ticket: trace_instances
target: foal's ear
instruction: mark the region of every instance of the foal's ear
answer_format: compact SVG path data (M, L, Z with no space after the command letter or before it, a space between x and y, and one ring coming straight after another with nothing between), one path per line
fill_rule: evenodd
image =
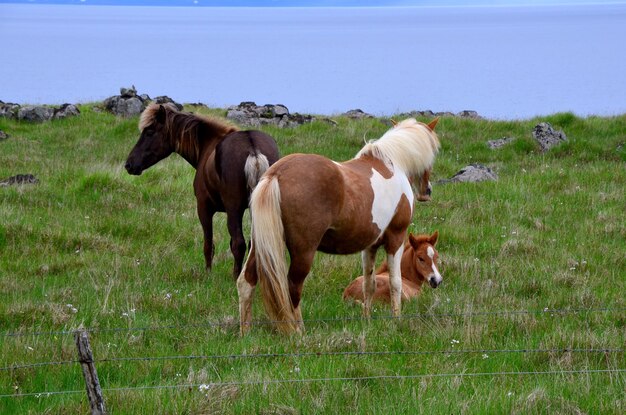
M433 132L439 120L439 117L437 117L429 123L427 124L428 128Z
M435 230L431 236L430 236L429 240L431 244L431 245L435 246L437 242L438 237L439 235L437 229L436 232Z
M416 237L413 233L409 233L408 239L409 237L409 242L415 251L416 249L417 251L419 244L419 242Z
M156 115L156 120L157 122L162 124L165 123L166 117L166 111L164 106L162 105L160 105Z

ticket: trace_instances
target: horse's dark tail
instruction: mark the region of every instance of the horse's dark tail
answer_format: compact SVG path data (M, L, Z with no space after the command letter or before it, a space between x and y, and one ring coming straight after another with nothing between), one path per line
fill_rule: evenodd
M247 182L248 189L250 193L252 192L260 180L263 175L269 167L269 162L266 156L258 151L252 150L247 159L245 165L244 170Z

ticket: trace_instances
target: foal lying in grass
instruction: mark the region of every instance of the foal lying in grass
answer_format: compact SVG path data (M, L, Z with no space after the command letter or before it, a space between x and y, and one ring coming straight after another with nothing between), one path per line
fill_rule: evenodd
M415 236L410 233L401 259L402 300L406 301L418 295L422 285L426 280L434 289L444 280L438 270L437 264L438 254L435 248L439 232L435 231L432 235L421 235ZM391 299L390 294L390 281L388 265L386 260L375 273L375 291L372 299L389 303ZM345 290L343 294L343 300L352 299L359 303L363 303L364 297L364 277L359 275Z

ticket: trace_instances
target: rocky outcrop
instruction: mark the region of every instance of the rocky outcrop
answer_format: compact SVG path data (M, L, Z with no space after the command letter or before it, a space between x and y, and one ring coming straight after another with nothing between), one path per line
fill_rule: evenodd
M532 134L534 138L540 146L542 152L546 152L553 147L567 140L567 138L563 131L559 130L559 131L554 130L552 126L548 122L544 122L535 126Z
M80 114L79 110L75 105L66 103L59 107L51 106L29 105L21 106L18 104L0 102L0 117L15 119L28 122L44 122L53 119L58 119L65 118L69 116L75 116Z
M11 185L34 184L38 183L39 181L34 175L30 174L18 174L18 175L10 177L6 179L0 180L0 187L6 187Z
M133 86L127 88L124 87L120 88L120 95L111 96L103 101L103 105L106 110L118 116L126 117L130 117L138 115L145 109L150 102L162 103L171 103L176 106L178 110L182 110L183 106L167 96L161 96L157 97L153 100L146 94L138 95L135 87Z
M103 101L103 105L106 110L118 116L129 117L139 115L144 110L147 105L147 100L137 95L137 92L134 86L128 88L120 87L120 95L111 96Z
M424 110L422 111L413 111L406 113L399 114L397 117L399 119L413 117L413 118L420 117L428 118L441 117L454 117L476 119L483 119L476 111L470 110L466 110L455 113L447 111L439 112L434 112L430 110Z
M374 116L370 114L366 113L360 109L352 109L354 110L350 110L340 115L353 119L374 118Z
M257 128L263 125L275 125L281 128L292 127L304 124L309 123L315 119L312 115L304 115L297 113L291 114L286 106L280 104L274 105L268 104L260 106L253 102L241 102L240 105L228 107L226 117L230 120L238 124L249 127Z
M16 119L17 117L17 113L20 107L20 105L19 104L11 103L5 103L2 101L0 101L0 117L2 117L10 119Z
M493 181L499 180L497 174L487 167L479 164L472 164L463 168L453 176L449 179L440 180L438 183L443 184L443 183L460 182L470 182Z

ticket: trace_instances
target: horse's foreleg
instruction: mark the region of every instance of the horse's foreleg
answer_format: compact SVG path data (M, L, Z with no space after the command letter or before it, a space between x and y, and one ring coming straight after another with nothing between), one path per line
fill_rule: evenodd
M402 285L401 272L401 259L403 254L404 246L400 245L399 249L393 254L388 254L388 258L387 260L389 268L390 293L391 297L392 312L393 316L398 317L400 316L401 308Z
M204 238L204 244L203 249L206 269L210 271L212 266L212 261L214 253L213 236L213 216L215 212L205 200L197 199L197 210L200 222L202 226Z
M245 256L246 248L246 244L242 229L242 223L245 206L235 211L227 212L227 225L229 233L231 237L230 244L230 248L234 258L233 274L233 278L237 279L242 269L242 264Z
M250 253L241 273L237 280L237 286L239 301L240 323L240 331L241 335L245 335L250 330L252 319L252 315L251 311L252 305L252 301L255 288L258 281L258 277L256 269L256 261L253 248L251 247Z
M369 318L371 313L371 306L376 287L376 277L374 271L376 249L367 249L362 252L362 263L364 280L363 281L363 296L364 300L363 307L363 311L364 317Z

